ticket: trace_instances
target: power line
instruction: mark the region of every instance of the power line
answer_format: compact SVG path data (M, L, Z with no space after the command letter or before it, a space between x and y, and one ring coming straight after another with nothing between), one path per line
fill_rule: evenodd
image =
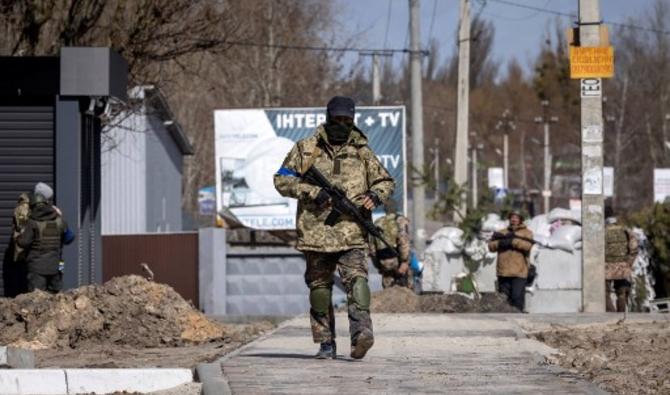
M432 13L430 25L428 39L428 45L430 45L430 41L432 40L433 30L434 24L437 8L437 0L433 0L433 11Z
M576 15L534 6L522 4L507 0L486 0L493 2L506 5L535 11L564 17L576 18ZM604 20L602 22L613 26L617 26L622 28L636 30L645 31L659 34L670 35L670 31L659 29L636 25L626 23Z
M481 5L480 9L477 14L481 14L495 18L507 20L512 21L522 21L530 19L535 17L543 11L538 10L534 10L529 14L524 16L518 17L514 17L499 15L493 14L495 13L484 12L484 8L486 7L488 0L478 0ZM546 0L545 4L542 7L543 9L549 4L550 0Z
M412 49L406 48L387 49L375 48L340 47L326 46L298 45L286 44L271 44L254 42L240 41L225 41L220 44L224 45L246 47L250 47L271 48L291 50L330 52L344 52L367 53L393 54L398 53L412 53ZM425 56L430 54L428 50L419 50L418 52ZM202 41L200 43L204 45L210 42Z
M535 11L559 16L575 18L576 15L548 9L514 2L506 0L486 0L489 1L494 2L511 6L519 8L522 8Z
M384 46L383 44L384 49L386 49L390 24L392 8L392 4L393 4L392 0L387 0L388 2L388 6L387 17L385 33L384 42Z

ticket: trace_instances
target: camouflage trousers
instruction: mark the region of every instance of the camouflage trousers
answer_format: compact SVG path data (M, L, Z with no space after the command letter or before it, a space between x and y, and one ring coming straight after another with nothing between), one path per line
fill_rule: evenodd
M403 286L412 289L413 285L411 280L413 277L410 269L404 275L400 275L397 271L400 265L398 258L384 259L379 259L375 258L374 260L375 266L382 276L382 285L384 289L393 286Z
M364 278L367 286L368 273L367 268L368 263L366 253L361 249L353 249L334 253L326 253L309 251L305 252L306 262L305 281L310 290L318 288L326 288L332 290L334 282L333 278L335 270L338 270L341 279L347 293L349 328L352 340L365 328L372 330L372 324L369 310L363 310L357 307L353 300L353 289L354 281L359 277ZM335 339L335 319L332 302L327 314L320 314L310 308L310 318L313 340L317 344Z

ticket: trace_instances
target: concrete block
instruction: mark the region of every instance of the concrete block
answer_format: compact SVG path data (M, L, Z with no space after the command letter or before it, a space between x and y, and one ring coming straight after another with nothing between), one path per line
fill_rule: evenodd
M476 271L474 276L479 288L479 292L493 292L497 291L496 288L497 275L496 268L496 264L494 260L493 262L483 265Z
M581 288L582 278L582 260L581 251L577 251L570 253L562 250L540 249L536 264L538 274L536 282L538 288L543 290L562 289L577 289Z
M68 385L68 394L93 393L135 392L141 393L164 390L179 386L193 381L193 375L190 369L65 369Z
M225 301L227 293L226 286L226 233L225 229L213 228L203 228L199 230L198 238L199 246L199 296L200 306L205 313L221 315L226 314L225 307Z
M0 370L0 394L7 395L60 395L67 394L68 390L64 371L59 369L27 369L13 370Z
M543 290L537 289L532 294L526 293L526 310L530 313L570 313L581 312L582 308L581 301L581 290Z
M0 346L0 368L27 369L33 369L35 366L35 360L33 351L25 349L4 346Z

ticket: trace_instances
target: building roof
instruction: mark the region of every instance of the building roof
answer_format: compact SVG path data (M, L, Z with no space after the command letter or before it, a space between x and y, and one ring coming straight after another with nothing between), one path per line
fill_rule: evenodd
M159 89L152 85L134 87L130 93L130 98L144 100L146 105L150 106L168 131L183 155L194 155L194 149L185 133L170 109L165 97Z

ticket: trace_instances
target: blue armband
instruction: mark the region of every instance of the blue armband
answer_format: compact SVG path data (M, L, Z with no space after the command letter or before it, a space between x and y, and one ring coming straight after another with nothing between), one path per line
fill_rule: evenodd
M62 239L64 244L68 245L69 244L73 242L75 238L75 234L71 229L67 228L63 234Z
M277 172L275 175L284 176L300 177L300 174L297 172L289 168L285 167L281 167Z

